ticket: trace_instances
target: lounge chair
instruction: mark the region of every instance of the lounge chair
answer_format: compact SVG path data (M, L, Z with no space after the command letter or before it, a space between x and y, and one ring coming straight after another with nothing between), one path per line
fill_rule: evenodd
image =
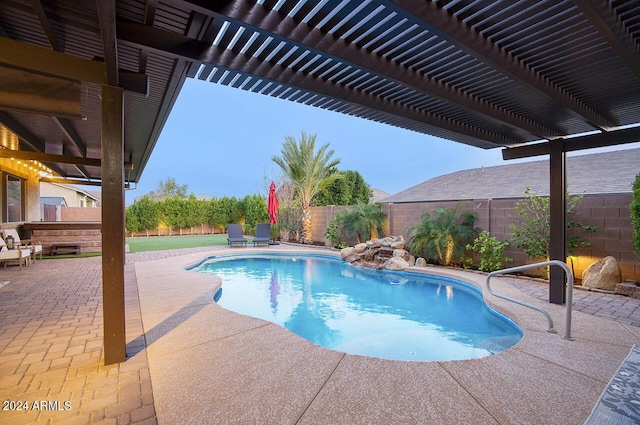
M228 245L231 246L235 243L236 244L244 244L246 247L247 239L243 235L242 226L239 224L227 224L228 241Z
M22 248L8 249L4 240L5 239L0 238L0 262L5 268L8 261L17 261L22 271L23 261L24 261L25 266L29 266L30 262L31 250L27 248Z
M36 259L36 255L39 254L42 261L42 245L39 241L35 241L30 239L21 239L16 229L2 229L3 239L7 240L7 237L11 237L13 240L15 245L21 248L30 250L33 261L37 260Z
M256 237L252 240L254 247L258 244L265 243L269 246L270 238L270 224L258 224L257 226Z

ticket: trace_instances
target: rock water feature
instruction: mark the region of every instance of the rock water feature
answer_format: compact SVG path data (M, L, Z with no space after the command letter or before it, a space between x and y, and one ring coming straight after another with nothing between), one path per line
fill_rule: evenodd
M356 266L378 270L382 269L393 270L402 270L415 264L415 259L406 249L406 244L403 236L389 236L383 238L370 240L365 243L360 243L352 247L348 247L341 250L341 255L342 259Z

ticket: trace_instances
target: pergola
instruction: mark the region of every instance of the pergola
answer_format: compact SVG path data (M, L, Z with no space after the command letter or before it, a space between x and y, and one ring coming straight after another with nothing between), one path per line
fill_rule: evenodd
M491 0L264 0L260 1L150 0L5 0L0 3L0 124L19 137L19 150L0 149L0 156L37 160L47 165L56 175L46 180L102 185L103 231L103 293L106 364L125 360L124 303L124 187L139 180L165 122L186 78L195 78L335 111L486 149L502 147L504 159L550 154L552 237L551 258L565 260L565 152L640 141L640 0L516 0L504 3ZM551 275L550 302L563 303L564 275ZM215 135L215 116L209 124ZM429 138L425 138L425 152L429 149Z

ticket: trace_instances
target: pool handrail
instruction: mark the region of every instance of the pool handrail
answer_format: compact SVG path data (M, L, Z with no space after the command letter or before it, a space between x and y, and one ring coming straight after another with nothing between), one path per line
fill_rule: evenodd
M548 327L547 332L555 333L553 321L547 311L537 306L506 296L495 293L490 286L490 279L494 276L548 266L557 266L563 269L567 278L566 297L566 311L565 332L563 336L564 339L573 340L571 336L572 300L574 280L573 274L568 266L563 262L559 260L548 261L520 266L500 270L492 272L487 275L486 284L488 292L496 297L504 299L530 308L539 311L544 314L548 321Z

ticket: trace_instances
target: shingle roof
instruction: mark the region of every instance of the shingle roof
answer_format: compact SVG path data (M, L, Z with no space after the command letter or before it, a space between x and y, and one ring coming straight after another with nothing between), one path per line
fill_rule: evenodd
M527 186L538 195L549 195L549 160L542 160L464 170L436 177L388 197L381 201L395 203L446 200L459 200L468 199L521 197ZM573 194L622 193L631 192L635 177L640 171L640 149L624 150L577 156L567 157L567 179L569 192Z

